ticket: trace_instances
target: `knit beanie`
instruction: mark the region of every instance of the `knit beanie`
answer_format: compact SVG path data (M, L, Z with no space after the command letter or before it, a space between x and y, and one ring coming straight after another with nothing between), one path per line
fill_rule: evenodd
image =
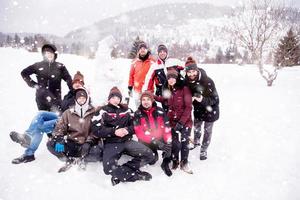
M72 79L72 84L76 83L74 82L79 82L83 87L84 85L84 76L80 73L82 72L78 71L77 72L74 76L73 81Z
M142 101L142 98L145 97L149 97L153 103L155 100L154 99L154 95L149 91L145 91L141 94L140 101Z
M166 51L164 52L168 53L168 49L167 48L164 44L160 44L157 49L158 54L160 51Z
M75 97L76 101L79 97L85 97L87 100L88 96L88 95L85 89L81 88L80 88L76 90L75 93Z
M110 92L108 98L109 101L111 97L112 98L114 96L115 96L119 97L122 102L122 95L119 89L115 86L110 90Z
M185 71L192 70L197 70L198 68L196 62L192 57L188 57L186 62L185 65Z
M139 43L137 51L138 49L138 51L143 47L145 47L143 48L148 49L148 47L146 43L142 41L142 42Z

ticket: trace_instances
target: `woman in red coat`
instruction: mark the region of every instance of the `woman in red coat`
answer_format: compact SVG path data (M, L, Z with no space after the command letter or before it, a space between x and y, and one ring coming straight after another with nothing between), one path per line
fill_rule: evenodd
M192 118L191 114L192 108L192 95L190 89L184 85L184 81L178 78L178 72L175 70L170 70L167 74L167 85L163 93L163 97L156 97L156 100L160 101L164 101L168 107L167 115L170 121L170 125L172 128L172 151L173 169L177 168L179 164L179 152L180 154L180 169L186 172L191 174L193 173L188 164L188 160L189 150L188 146L189 142L189 137L191 132L192 124Z

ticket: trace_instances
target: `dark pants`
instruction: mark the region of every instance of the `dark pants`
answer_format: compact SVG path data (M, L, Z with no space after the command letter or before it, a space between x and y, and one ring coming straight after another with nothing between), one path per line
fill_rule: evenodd
M139 179L135 173L139 168L153 161L154 157L153 152L146 146L136 141L131 140L121 143L108 143L104 145L103 158L103 169L105 174L109 174L123 182L133 182ZM118 165L118 161L123 154L129 155L133 157L133 159L122 165Z
M189 138L191 130L190 128L186 127L184 127L181 132L180 136L179 137L179 133L175 132L172 128L172 160L175 161L179 161L179 151L181 155L181 160L183 163L187 163L188 162L189 150L189 146L188 148L189 142Z
M41 88L36 91L36 101L38 109L38 110L51 111L57 111L60 109L61 105L61 98L60 96L56 96L53 94L48 90L43 88Z
M163 150L159 148L158 145L146 143L143 142L141 142L152 150L154 156L154 160L150 163L148 164L153 165L157 162L158 158L159 160L158 155L158 150ZM164 151L162 155L163 159L167 158L166 157ZM171 158L170 158L166 160L171 160Z
M55 149L55 145L56 141L54 140L49 140L47 143L47 147L50 152L61 160L64 160L70 157L81 157L81 149L82 145L70 140L64 143L64 152L56 152ZM84 160L88 162L92 162L101 161L102 159L102 147L99 145L94 145L96 146L92 146L90 150L88 155L86 156Z
M208 122L202 121L195 119L194 122L194 141L196 140L200 140L202 134L201 127L204 122L204 134L201 146L201 150L202 150L206 151L211 141L212 134L212 130L214 122Z

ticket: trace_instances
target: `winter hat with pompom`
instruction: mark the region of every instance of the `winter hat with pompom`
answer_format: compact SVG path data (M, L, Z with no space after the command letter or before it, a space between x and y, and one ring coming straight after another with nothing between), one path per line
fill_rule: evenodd
M73 81L72 79L72 84L76 83L74 82L79 82L83 87L84 85L84 78L83 73L82 75L80 71L76 71L78 72L74 75Z
M187 60L185 64L185 69L186 71L191 70L198 70L198 68L195 60L190 56L187 58Z
M122 102L122 95L119 89L115 86L110 90L110 92L108 98L108 100L114 96L115 96L119 97Z

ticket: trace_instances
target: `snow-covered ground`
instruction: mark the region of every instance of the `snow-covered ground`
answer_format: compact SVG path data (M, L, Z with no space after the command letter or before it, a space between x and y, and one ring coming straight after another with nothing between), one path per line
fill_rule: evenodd
M12 142L8 135L11 130L24 131L37 111L34 99L34 89L28 87L20 75L21 70L27 66L41 59L41 55L37 53L29 53L23 50L8 49L0 48L1 71L0 80L0 131L0 200L26 199L31 200L42 199L168 199L239 200L243 199L256 200L268 199L273 200L300 199L300 166L299 147L300 137L299 132L300 94L300 67L285 69L280 71L277 79L272 87L267 87L254 66L220 65L206 65L202 66L214 80L220 97L220 120L215 123L211 145L208 154L208 161L199 161L199 148L190 152L190 164L195 174L190 175L178 170L174 172L172 177L168 177L161 171L159 162L153 166L145 167L154 177L150 182L139 182L122 184L112 187L110 181L110 176L104 175L101 163L92 163L88 165L86 171L80 171L73 167L66 173L58 174L57 169L64 164L48 152L45 145L46 136L36 154L36 161L25 164L15 165L11 164L12 159L22 154L24 149L19 145ZM79 69L85 76L85 81L90 89L94 104L104 103L108 95L108 91L112 86L117 85L126 93L128 73L130 61L123 59L112 60L98 55L96 60L89 60L85 58L72 55L59 55L58 60L66 65L72 75ZM67 88L63 82L65 94Z

